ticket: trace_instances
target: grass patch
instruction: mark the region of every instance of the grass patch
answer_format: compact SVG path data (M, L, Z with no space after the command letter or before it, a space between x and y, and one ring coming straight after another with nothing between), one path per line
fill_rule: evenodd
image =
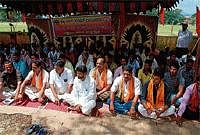
M158 35L167 36L177 36L178 32L181 28L181 25L163 25L165 26L161 25L158 25ZM20 22L16 22L18 23L11 23L14 25L16 33L17 32L19 31L24 32L22 31L28 32L27 26L26 23ZM6 23L0 23L0 32L9 32L11 31L11 27L10 27L8 22L4 22ZM196 33L196 27L194 26L189 25L188 29L194 33L192 34Z
M18 31L22 32L25 31L23 32L28 32L27 25L26 23L20 22L12 22L13 26L14 24L15 32L20 32ZM9 22L2 22L4 23L0 22L0 32L11 32L11 26L9 26Z

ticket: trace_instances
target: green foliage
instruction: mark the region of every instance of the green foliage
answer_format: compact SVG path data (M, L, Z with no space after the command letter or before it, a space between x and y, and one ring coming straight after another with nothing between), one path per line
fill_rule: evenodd
M173 24L175 25L181 23L183 21L184 17L181 13L183 11L180 9L173 9L169 11L165 10L165 24ZM147 10L146 15L154 16L158 16L159 14L158 9L153 9L150 11L148 11Z
M8 22L9 21L7 17L7 9L3 8L0 8L0 22ZM21 12L16 11L12 11L14 12L14 15L13 22L21 22L22 21L21 18L22 14L21 16Z
M153 16L157 16L158 14L158 10L154 8L154 10L153 8L150 12L150 10L146 11L146 15Z
M191 24L194 25L196 24L196 13L192 15L191 18Z
M7 14L5 9L0 9L0 22L6 22L7 20Z
M184 20L184 16L181 14L182 10L180 9L172 9L174 10L166 11L165 14L165 23L168 24L175 24L175 25L180 23Z

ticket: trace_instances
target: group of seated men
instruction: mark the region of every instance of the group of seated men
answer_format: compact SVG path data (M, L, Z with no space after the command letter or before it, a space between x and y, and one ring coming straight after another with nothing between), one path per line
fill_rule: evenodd
M186 63L183 67L179 68L179 64L175 61L170 63L169 68L169 72L164 73L164 77L160 68L156 68L152 73L146 72L145 66L140 72L139 78L135 77L132 68L127 65L122 65L122 73L113 80L113 75L105 61L104 57L101 56L97 58L96 66L88 73L86 65L78 65L75 70L76 74L75 79L71 70L65 67L65 63L62 59L55 62L54 69L50 71L50 74L44 69L40 60L36 60L32 62L32 69L24 79L19 71L15 69L11 61L6 61L4 65L6 70L2 72L0 79L0 99L3 100L7 98L14 98L16 102L23 99L25 95L32 101L36 101L44 103L46 98L58 105L62 102L69 104L71 109L84 114L88 116L96 106L96 102L104 102L108 104L111 113L127 114L131 116L136 116L136 114L140 114L145 117L156 119L160 117L170 116L175 114L179 120L185 115L192 119L199 119L199 98L198 94L199 82L199 76L196 77L192 68L194 61L188 57ZM144 81L140 76L146 76ZM145 63L149 64L147 60Z

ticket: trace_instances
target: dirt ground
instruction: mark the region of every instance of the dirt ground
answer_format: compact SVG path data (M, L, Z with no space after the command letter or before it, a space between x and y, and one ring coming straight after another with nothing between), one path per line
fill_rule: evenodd
M163 135L167 134L176 135L200 135L200 123L196 121L185 121L181 127L177 126L175 122L171 122L164 120L159 120L159 121L141 118L139 120L135 120L131 119L127 116L119 115L115 117L107 115L101 118L82 116L75 114L68 113L51 110L46 110L38 108L19 107L13 106L0 106L0 135L21 135L25 133L23 130L30 126L31 123L41 123L44 127L48 128L48 134L57 135L98 135L102 135L106 134L111 135L113 134L118 135L125 135L123 134L132 135L136 134L145 135L147 134L152 135Z

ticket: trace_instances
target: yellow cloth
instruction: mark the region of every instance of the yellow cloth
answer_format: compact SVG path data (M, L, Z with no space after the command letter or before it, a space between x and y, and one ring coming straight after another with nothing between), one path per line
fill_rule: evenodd
M31 82L31 86L38 88L36 89L40 91L42 89L43 85L43 77L42 70L39 75L40 75L39 78L38 87L36 87L36 76L37 76L35 72L34 72Z
M105 64L104 67L102 74L101 72L101 76L99 79L98 75L98 71L99 72L97 68L94 69L92 77L93 77L96 82L96 85L103 89L104 88L107 86L107 67Z
M153 79L151 80L150 81L148 85L147 92L146 103L149 109L150 108L151 110L158 109L164 109L164 83L162 80L159 87L157 91L156 102L157 103L154 103L153 92Z
M122 79L119 86L119 92L118 97L121 98L122 103L123 101L127 103L128 102L133 99L134 95L134 79L132 76L129 82L129 86L127 95L124 97L124 90L125 92L124 85L125 82L123 77Z
M152 75L152 73L148 73L147 76L144 72L143 74L143 69L140 69L138 72L138 77L143 85L151 79Z

